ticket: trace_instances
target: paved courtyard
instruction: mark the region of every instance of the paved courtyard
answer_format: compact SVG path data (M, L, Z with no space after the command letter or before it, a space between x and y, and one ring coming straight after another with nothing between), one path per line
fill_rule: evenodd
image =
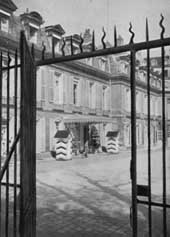
M56 161L50 157L37 161L37 203L38 207L37 216L37 233L38 237L55 237L62 236L69 237L112 236L131 236L131 230L129 218L130 214L131 192L131 183L129 174L130 156L130 152L124 152L120 155L96 155L85 158L76 158L70 161ZM161 155L160 151L154 151L152 155L152 197L154 201L161 201L162 185L160 177L162 176L161 161ZM139 152L138 157L138 184L147 184L147 165L145 152ZM143 237L148 236L147 231L147 206L139 206L138 214L139 218L139 236ZM162 213L160 208L153 208L153 221L154 237L162 237ZM168 159L168 164L167 179L168 195L170 195L170 165ZM168 221L170 221L170 213L168 213ZM167 157L169 156L170 152L168 152Z

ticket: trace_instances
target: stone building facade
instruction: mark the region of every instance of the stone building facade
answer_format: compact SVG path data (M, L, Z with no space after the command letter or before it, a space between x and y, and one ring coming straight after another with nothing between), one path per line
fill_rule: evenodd
M131 146L130 95L130 80L129 55L113 55L100 57L92 58L46 66L37 68L37 153L49 151L53 149L53 138L61 122L72 133L79 150L84 149L85 143L88 142L90 148L93 137L95 135L100 146L106 146L106 136L108 131L117 131L119 136L119 141L121 149L127 149ZM60 24L47 26L44 27L44 21L41 15L37 12L31 12L27 11L19 16L15 16L16 7L12 1L8 0L6 4L0 0L0 50L5 53L8 49L12 54L19 45L19 36L20 30L24 30L28 41L30 44L35 43L36 57L38 58L41 53L42 49L46 49L46 56L50 55L52 48L56 55L60 55L64 37L66 43L65 54L70 54L70 36L67 36L64 30ZM138 147L143 147L147 146L147 95L146 86L147 82L146 69L136 66L136 79L137 89L136 96L137 118L137 143ZM159 145L161 137L161 97L160 93L161 87L161 77L151 72L151 141L153 146ZM90 51L92 35L88 28L83 35L84 41L83 45L84 51ZM76 34L72 36L74 53L79 53L80 36ZM12 112L11 114L11 124L12 122ZM111 44L107 43L108 47ZM119 36L122 42L122 38Z
M165 69L164 73L165 79L165 100L166 108L165 106L166 120L166 128L167 134L166 133L167 140L167 144L169 148L170 146L170 59L169 52L166 47L165 50L166 54L165 59ZM161 75L162 73L162 64L161 57L159 56L155 56L151 58L151 67L154 73L156 73L156 75ZM145 67L146 63L146 59L144 59L143 64Z

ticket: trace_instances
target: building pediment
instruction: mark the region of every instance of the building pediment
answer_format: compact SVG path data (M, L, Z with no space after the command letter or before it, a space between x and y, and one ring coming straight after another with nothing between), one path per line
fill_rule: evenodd
M24 21L28 23L32 23L39 26L43 24L44 22L42 17L38 12L34 11L30 12L27 12L23 14L20 15L22 21Z
M61 36L65 34L65 32L63 28L60 24L56 24L58 25L52 25L45 27L45 31L50 35L56 35Z
M10 0L0 0L0 8L2 8L2 9L7 11L10 12L14 12L17 8L17 6Z
M78 48L80 44L81 40L80 35L76 34L73 35L65 37L65 39L68 43L69 45L71 42L71 38L72 40L73 46L74 48Z

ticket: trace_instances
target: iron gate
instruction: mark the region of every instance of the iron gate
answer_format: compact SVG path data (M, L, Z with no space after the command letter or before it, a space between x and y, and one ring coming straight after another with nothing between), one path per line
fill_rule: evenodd
M159 24L161 29L160 39L154 40L149 40L149 35L148 22L146 19L146 39L144 42L134 43L135 32L133 32L131 22L129 29L131 36L129 44L118 47L116 26L114 29L114 47L108 48L107 49L105 41L106 33L103 27L103 34L101 41L103 49L96 49L95 42L95 33L93 32L90 52L83 52L83 39L80 34L79 53L74 53L73 46L73 40L70 36L70 49L71 55L65 55L65 47L66 43L63 38L62 55L63 56L55 55L54 46L54 41L50 58L48 53L47 55L45 45L42 51L42 59L36 62L36 66L41 66L82 59L107 55L114 55L126 52L129 52L130 58L130 76L131 98L131 152L130 173L132 188L132 206L130 209L130 221L132 228L132 233L133 237L138 237L138 208L139 204L146 205L148 209L148 235L153 237L152 230L152 212L153 207L158 207L162 208L163 215L162 222L163 228L162 232L164 237L168 236L167 229L167 210L170 206L167 202L166 166L166 128L165 105L165 46L170 46L170 38L164 38L165 29L163 25L164 18L161 14L161 19ZM150 49L161 48L161 67L162 87L161 91L162 101L162 167L163 174L162 181L163 186L162 195L162 202L155 202L152 200L151 177L151 125L151 80L150 75L151 71L150 58ZM148 157L148 185L141 185L137 184L137 148L136 125L136 115L137 117L136 108L136 53L144 49L147 53L146 61L147 61L147 108L147 118L148 124L147 128L148 140L148 145L147 149ZM148 200L141 200L139 196L144 196Z
M20 142L21 170L21 200L20 227L21 237L32 237L36 236L36 71L34 61L34 48L32 48L32 54L31 54L25 38L24 32L21 32L21 68L21 138Z
M1 132L0 147L0 179L1 183L0 188L0 236L6 237L10 236L17 237L15 236L30 237L36 235L36 193L35 164L35 142L36 130L35 126L36 120L36 87L34 59L30 52L23 32L21 32L20 49L19 55L16 49L15 55L11 53L1 53L0 62L0 128Z
M163 236L167 237L167 210L170 206L167 202L166 167L166 132L165 109L165 56L164 47L170 45L170 38L164 38L163 16L160 22L161 30L161 38L157 40L149 40L149 35L148 24L146 21L146 41L138 43L134 43L134 39L135 35L130 24L129 32L132 34L129 44L121 46L117 45L117 33L115 27L114 36L114 47L106 48L105 38L106 34L103 28L103 35L101 42L104 48L96 51L94 31L93 34L91 52L83 52L83 39L80 35L81 41L79 47L80 53L74 54L73 47L73 42L71 37L71 55L65 55L65 42L63 39L62 56L55 57L54 46L53 44L51 57L46 58L45 46L42 52L42 60L37 60L34 65L34 59L30 52L25 39L24 32L21 33L20 54L21 61L19 65L17 51L15 55L14 65L10 66L11 58L9 53L7 53L7 65L3 66L3 56L1 53L0 68L0 128L2 132L2 124L6 130L5 159L4 161L1 154L0 162L1 168L0 178L1 182L0 191L0 202L1 218L0 223L2 236L7 236L11 233L15 236L21 235L22 237L29 236L36 237L36 169L35 158L36 102L36 90L35 67L38 66L53 64L80 59L126 52L130 52L130 60L131 108L131 139L132 143L131 148L131 167L130 172L132 183L132 207L131 215L132 233L133 237L138 237L138 205L141 204L148 206L148 232L150 237L152 236L152 208L155 206L162 208L163 214ZM151 195L151 145L150 122L151 113L150 112L150 50L154 48L161 48L162 72L162 142L162 154L163 176L162 180L163 186L163 193L162 191L163 202L153 202ZM136 132L136 76L135 72L136 68L136 53L141 50L147 50L147 96L148 112L147 116L148 124L148 185L137 185L137 155ZM14 133L11 146L10 143L9 125L12 108L13 108L14 126ZM12 103L10 95L10 76L11 70L14 70L14 81L15 89ZM4 100L3 93L3 84L4 72L6 72L6 95ZM18 82L18 71L21 70L21 75L20 86ZM20 139L20 155L17 153L17 145ZM143 201L138 198L142 195L147 197L147 201ZM19 108L21 104L20 113L20 124L17 119ZM0 149L2 155L2 138L1 136ZM18 87L21 92L21 97L18 96ZM20 169L20 180L18 177L19 167ZM3 114L5 114L5 125L3 125L4 121ZM10 176L11 172L13 177L12 182ZM13 172L10 171L13 166ZM11 229L11 220L13 227Z

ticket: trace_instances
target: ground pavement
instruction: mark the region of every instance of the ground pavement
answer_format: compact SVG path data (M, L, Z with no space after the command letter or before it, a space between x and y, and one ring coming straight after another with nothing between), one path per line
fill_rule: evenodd
M124 152L118 155L94 155L87 158L75 158L70 161L56 161L50 157L39 159L37 163L37 204L38 208L37 213L37 236L40 237L97 237L114 236L112 237L127 236L132 236L129 218L129 212L131 200L131 184L129 172L130 156L130 152ZM162 177L161 160L161 155L160 151L154 151L152 155L152 198L156 201L161 201L162 183L160 177ZM147 165L146 152L139 152L138 157L138 184L147 184ZM139 206L138 214L139 218L139 236L144 237L148 236L147 231L147 209L143 206ZM158 208L153 210L153 221L154 237L162 237L162 224L161 220L162 214L161 210ZM168 187L170 180L170 172L167 172ZM170 171L169 158L167 164L168 171ZM168 213L168 221L170 221L170 213ZM168 194L170 195L170 191L168 188Z

